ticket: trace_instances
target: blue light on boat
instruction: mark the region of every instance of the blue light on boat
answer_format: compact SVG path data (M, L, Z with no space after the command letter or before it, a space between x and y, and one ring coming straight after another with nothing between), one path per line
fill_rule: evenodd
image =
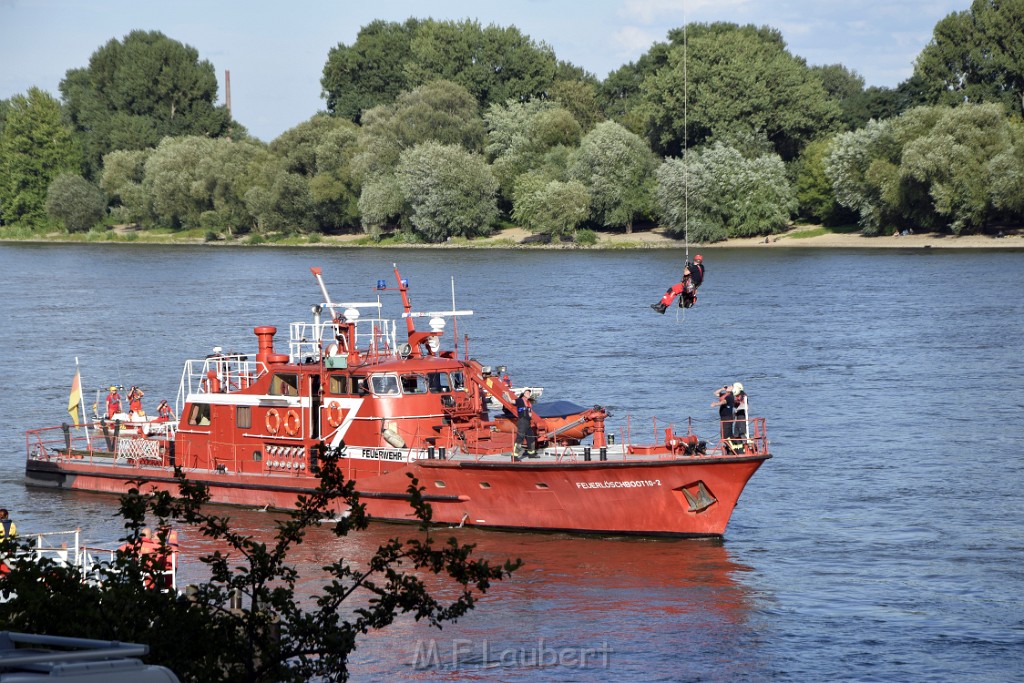
M386 281L383 279L378 279L377 282L376 288L377 290L381 290L386 289Z
M409 281L408 280L408 279L403 278L401 281L401 283L404 288L408 288Z

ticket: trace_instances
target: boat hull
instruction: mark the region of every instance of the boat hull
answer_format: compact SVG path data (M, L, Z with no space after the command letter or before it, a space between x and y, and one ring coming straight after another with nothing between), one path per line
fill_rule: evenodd
M409 474L416 477L433 512L433 523L526 531L566 531L575 533L654 536L703 537L723 535L744 486L769 455L711 456L635 461L553 461L514 463L491 460L415 460L376 476L356 476L357 489L371 517L395 522L416 522L408 496ZM132 481L143 479L160 490L177 491L177 484L170 471L164 467L123 466L72 460L60 462L30 460L26 466L26 483L37 486L123 495ZM198 470L186 472L190 480L208 485L212 503L240 506L281 509L293 509L297 496L311 491L316 481L306 477L225 473Z

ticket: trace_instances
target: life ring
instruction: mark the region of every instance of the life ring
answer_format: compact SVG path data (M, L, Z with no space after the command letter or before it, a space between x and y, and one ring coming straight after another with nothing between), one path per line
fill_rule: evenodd
M336 428L339 427L343 419L342 412L338 403L331 403L328 408L327 417L328 422L331 426Z
M297 412L293 410L289 410L286 414L284 422L284 428L289 436L295 436L298 434L300 426L300 420Z
M265 424L268 433L272 435L276 435L280 429L281 421L278 411L274 408L272 408L266 413Z

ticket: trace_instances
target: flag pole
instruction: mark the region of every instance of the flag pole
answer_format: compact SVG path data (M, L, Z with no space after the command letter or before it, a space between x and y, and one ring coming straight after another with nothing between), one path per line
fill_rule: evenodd
M89 433L88 421L86 415L84 393L82 390L82 385L78 357L75 357L76 367L76 374L79 380L79 390L80 394L79 405L82 415L82 424L86 437L87 447L91 452L91 441Z

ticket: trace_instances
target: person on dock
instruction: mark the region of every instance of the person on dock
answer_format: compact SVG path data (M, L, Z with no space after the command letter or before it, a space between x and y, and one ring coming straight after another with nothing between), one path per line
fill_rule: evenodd
M536 435L532 423L532 406L530 400L533 392L528 388L522 391L516 401L517 417L517 432L513 455L518 456L522 453L524 457L536 457Z
M17 535L17 529L15 523L10 519L8 510L4 508L0 508L0 542L15 538Z
M711 407L718 407L721 426L721 437L725 442L733 437L733 424L735 413L735 395L733 391L733 385L725 385L719 389L715 393L717 400L711 404Z
M116 386L111 385L106 400L107 406L106 419L113 419L115 414L121 412L121 397Z
M662 314L678 295L680 297L679 302L680 307L689 308L695 304L697 290L703 282L705 271L702 255L696 254L693 263L687 261L684 266L683 275L680 282L675 284L669 288L658 303L650 305L652 309Z

